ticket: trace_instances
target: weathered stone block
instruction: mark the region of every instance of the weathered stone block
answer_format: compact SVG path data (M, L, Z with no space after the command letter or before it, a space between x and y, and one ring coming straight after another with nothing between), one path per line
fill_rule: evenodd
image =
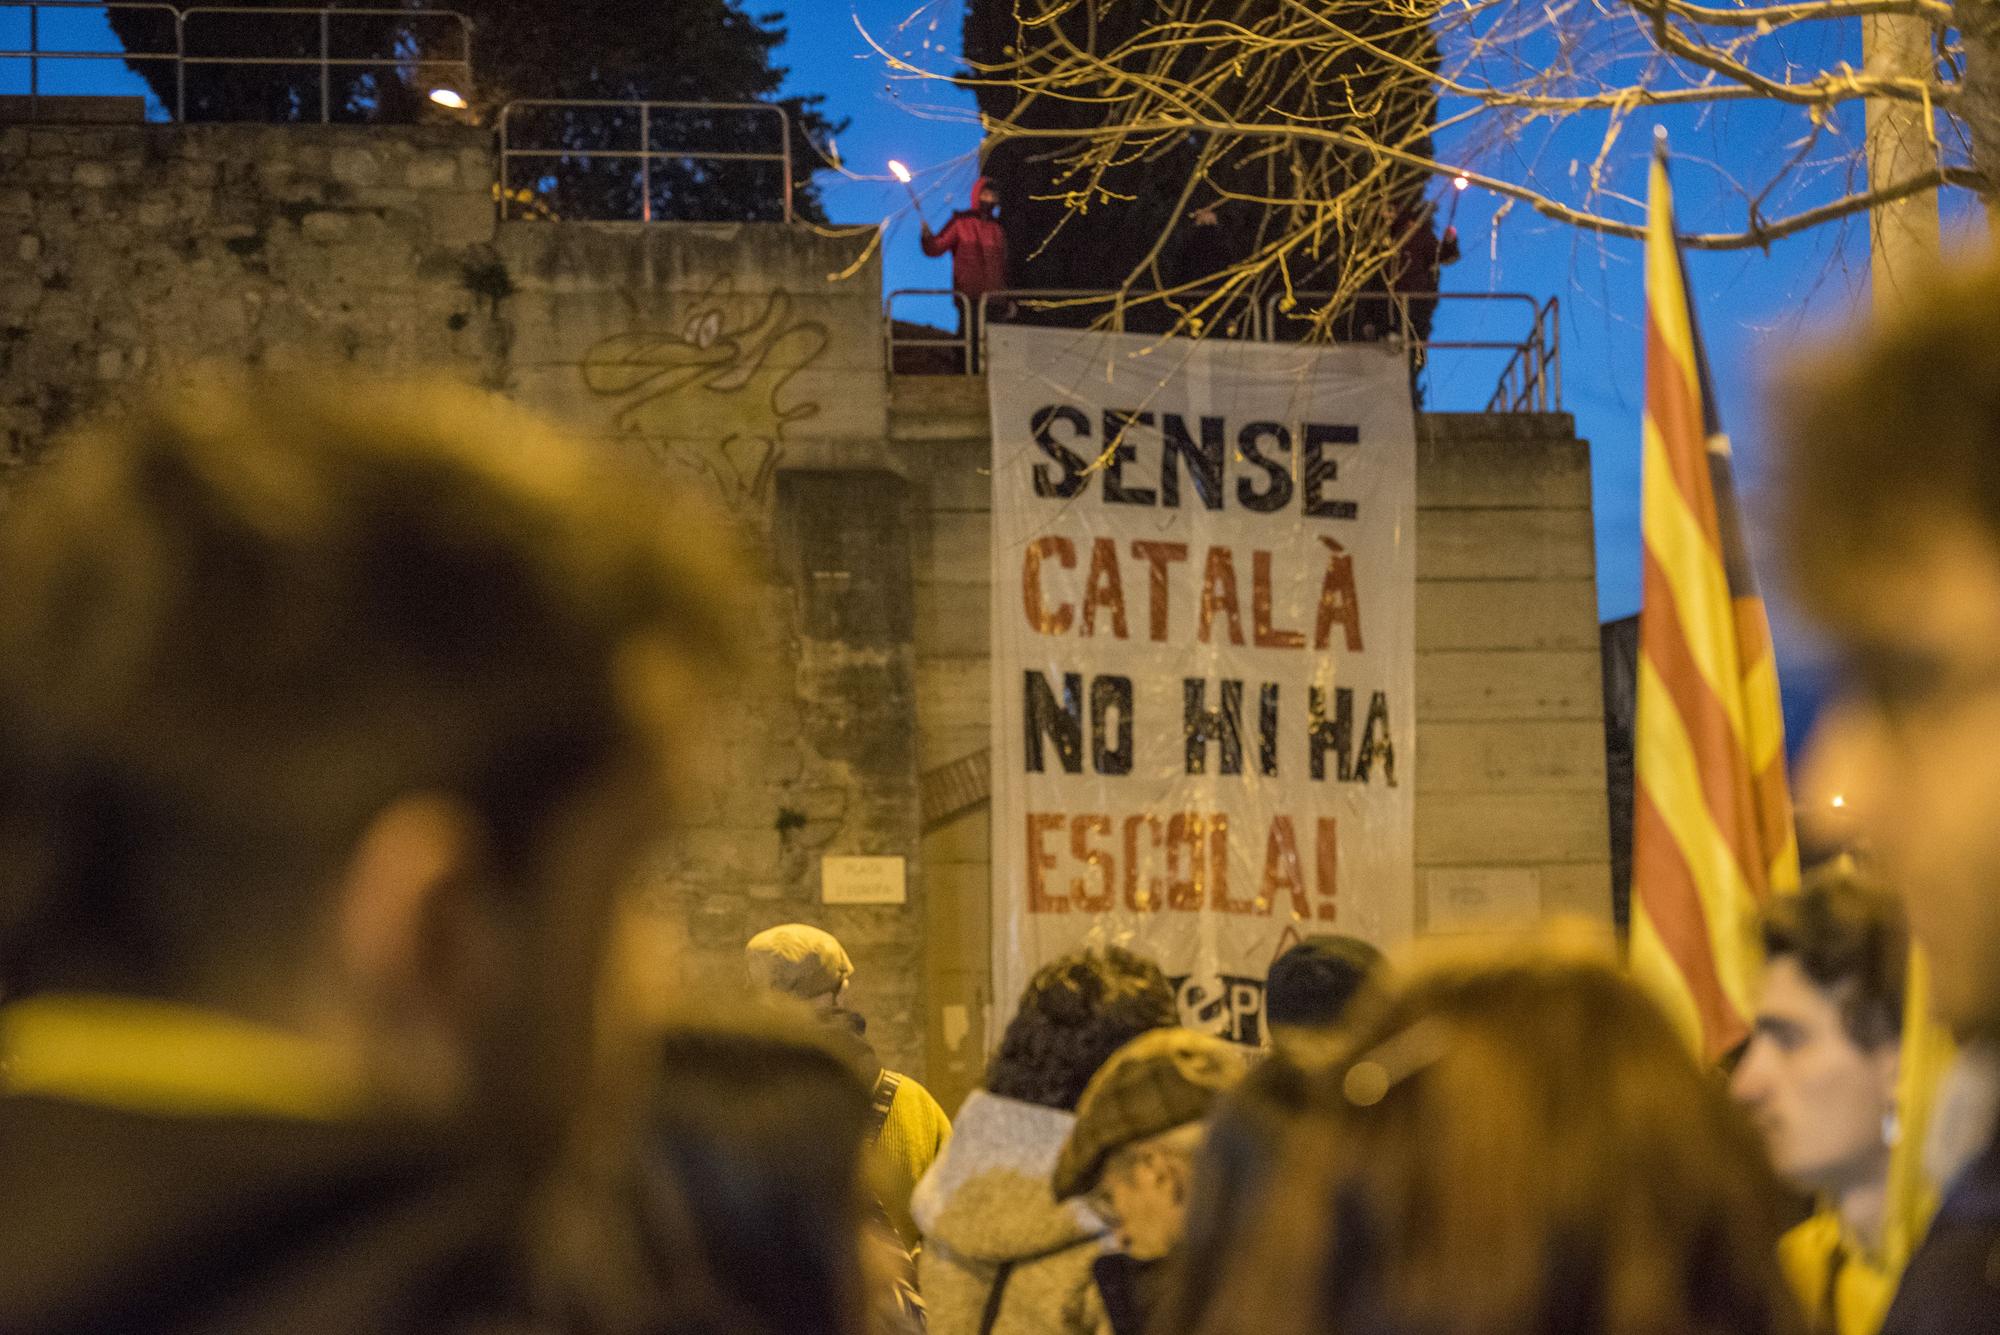
M117 183L117 173L111 165L101 161L85 160L74 163L70 170L70 178L75 185L89 189L105 189Z
M381 178L382 168L378 153L367 148L352 146L346 146L333 149L330 161L330 172L334 181L349 187L364 187L376 185Z
M416 190L440 190L454 188L459 183L459 168L457 160L453 155L445 152L427 152L413 158L405 167L403 183Z
M434 244L455 248L492 242L496 226L495 206L486 195L467 192L455 192L425 201L425 210L429 221L430 237Z
M460 181L470 187L479 187L484 193L497 178L497 157L490 149L476 148L461 148L456 153Z
M304 236L311 240L322 243L331 243L344 240L352 229L351 220L344 214L324 210L307 213L301 221L301 230Z

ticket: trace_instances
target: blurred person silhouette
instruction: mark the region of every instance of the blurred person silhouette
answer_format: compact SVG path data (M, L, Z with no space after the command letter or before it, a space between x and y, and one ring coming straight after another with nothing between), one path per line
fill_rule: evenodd
M1385 963L1380 949L1353 936L1326 934L1306 937L1277 957L1268 971L1264 997L1266 1027L1271 1047L1281 1051L1301 1041L1319 1041L1337 1033L1357 997L1368 987L1379 987Z
M1777 1263L1776 1189L1753 1130L1719 1087L1700 1071L1666 1018L1607 962L1555 954L1438 967L1417 977L1354 1033L1350 1048L1311 1080L1310 1107L1288 1131L1279 1174L1250 1228L1236 1240L1200 1329L1218 1335L1377 1335L1381 1332L1467 1335L1795 1335L1803 1326Z
M0 1331L47 1332L439 1332L509 1316L524 1300L528 1223L593 1077L594 992L615 890L675 807L704 685L733 637L727 544L534 420L470 389L352 382L326 374L238 382L216 373L82 432L15 488L0 542L0 980Z
M767 1016L729 1022L685 1021L670 1025L653 1047L659 1059L644 1121L644 1150L636 1194L647 1250L658 1277L659 1309L641 1327L652 1335L851 1335L922 1328L919 1304L908 1308L907 1256L896 1244L868 1183L866 1150L873 1119L868 1083L823 1032Z
M1209 1305L1280 1168L1292 1126L1311 1104L1311 1077L1304 1062L1320 1061L1338 1050L1335 1037L1312 1034L1279 1046L1215 1102L1196 1157L1188 1193L1182 1244L1161 1277L1150 1335L1189 1335L1201 1327Z
M746 965L753 985L803 1002L834 1031L871 1084L871 1139L880 1149L889 1177L881 1186L881 1202L905 1247L915 1248L920 1236L909 1211L910 1194L950 1139L950 1121L931 1093L911 1076L884 1068L866 1037L866 1019L843 1004L855 969L846 950L832 934L808 924L790 922L758 933L746 945Z
M1178 1027L1145 1032L1119 1049L1092 1078L1077 1105L1076 1119L1055 1166L1052 1185L1057 1200L1086 1197L1094 1213L1112 1227L1117 1248L1095 1259L1093 1276L1113 1335L1144 1335L1160 1305L1170 1255L1181 1249L1193 1170L1208 1116L1221 1093L1243 1077L1245 1051L1221 1039Z
M952 1139L913 1196L912 1210L925 1238L918 1271L932 1331L940 1335L1082 1335L1102 1329L1104 1316L1090 1268L1106 1243L1109 1228L1081 1202L1058 1202L1051 1190L1052 1173L1075 1120L1074 1110L1090 1079L1114 1052L1140 1034L1179 1023L1174 991L1156 964L1120 947L1072 953L1042 966L1031 979L986 1071L984 1088L972 1092L959 1112Z
M1783 1236L1779 1257L1813 1328L1831 1335L1875 1335L1893 1294L1893 1276L1884 1255L1905 998L1908 940L1902 911L1894 896L1846 866L1816 870L1797 893L1775 897L1763 917L1762 938L1766 959L1751 1037L1731 1077L1731 1090L1752 1114L1781 1176L1818 1199L1817 1212Z
M1954 1079L1992 1086L2000 1072L1990 1056L2000 1037L2000 722L2000 310L2000 264L1980 267L1909 280L1896 313L1798 361L1779 393L1778 419L1785 442L1782 513L1793 581L1844 660L1846 694L1824 712L1807 749L1807 767L1839 783L1859 836L1887 882L1903 895L1911 933L1929 958L1933 1009L1967 1048ZM2000 1332L2000 1139L1993 1124L1994 1099L1961 1087L1946 1092L1930 1159L1943 1179L1939 1210L1907 1266L1883 1328L1889 1335Z

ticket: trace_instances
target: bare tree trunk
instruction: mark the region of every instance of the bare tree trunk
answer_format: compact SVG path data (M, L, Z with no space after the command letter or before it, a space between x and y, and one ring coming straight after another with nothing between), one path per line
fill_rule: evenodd
M1990 232L2000 241L2000 0L1955 0L1954 12L1965 50L1965 67L1957 109L1967 125L1972 143L1974 167L1985 179L1983 192Z
M1870 213L1871 287L1874 311L1881 317L1896 310L1917 279L1936 264L1941 250L1938 197L1932 189L1875 207ZM1866 153L1870 187L1877 188L1921 173L1936 164L1925 103L1886 98L1869 98L1866 105ZM1887 78L1928 78L1932 63L1932 27L1920 18L1880 13L1862 18L1864 67L1867 74Z

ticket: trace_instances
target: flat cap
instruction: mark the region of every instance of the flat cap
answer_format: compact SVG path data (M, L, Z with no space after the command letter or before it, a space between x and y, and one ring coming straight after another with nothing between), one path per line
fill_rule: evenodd
M757 934L746 945L746 964L751 981L759 986L805 1000L836 992L853 973L852 961L837 939L828 932L808 924L792 923L773 927Z
M1223 1040L1181 1027L1156 1029L1136 1037L1115 1052L1090 1080L1078 1104L1076 1120L1056 1164L1052 1184L1058 1201L1087 1192L1097 1185L1109 1156L1125 1146L1206 1118L1218 1096L1244 1074L1248 1064L1241 1049Z

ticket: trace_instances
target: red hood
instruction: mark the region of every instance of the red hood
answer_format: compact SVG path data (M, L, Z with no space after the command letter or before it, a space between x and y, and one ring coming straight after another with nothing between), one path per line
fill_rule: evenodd
M982 175L977 177L972 187L970 195L970 209L976 213L983 211L980 201L981 194L989 186L990 178Z

